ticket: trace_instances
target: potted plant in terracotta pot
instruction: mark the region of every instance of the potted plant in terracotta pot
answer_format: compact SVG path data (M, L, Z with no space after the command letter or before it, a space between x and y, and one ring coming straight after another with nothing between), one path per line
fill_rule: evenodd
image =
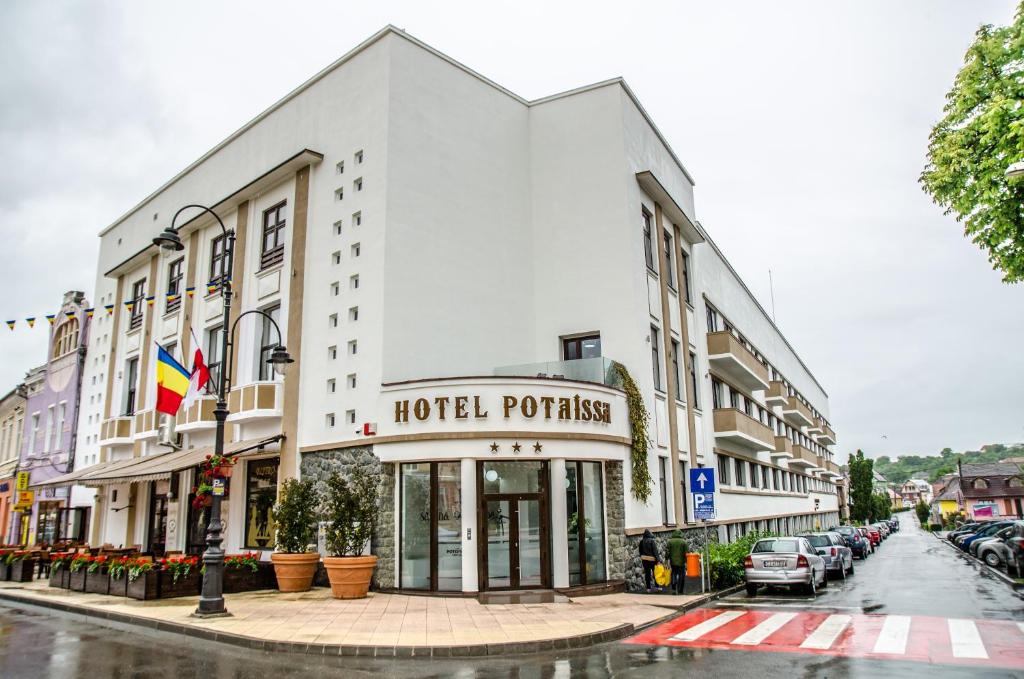
M273 510L273 517L276 524L276 550L271 557L280 592L301 592L310 590L320 557L316 551L309 552L309 547L316 541L318 496L312 480L289 479L282 484L279 499Z
M366 596L377 560L375 555L364 555L364 551L373 533L377 511L377 479L364 467L353 467L347 477L335 472L327 481L324 518L330 523L326 529L326 546L331 556L325 557L324 561L334 597L344 599L362 598Z

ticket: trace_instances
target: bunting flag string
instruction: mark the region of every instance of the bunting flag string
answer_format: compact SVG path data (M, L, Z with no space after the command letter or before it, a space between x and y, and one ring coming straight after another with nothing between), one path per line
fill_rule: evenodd
M16 322L15 320L8 320L6 322L10 330L14 330Z
M25 319L29 327L30 328L34 328L35 323L36 319L35 317L30 317Z
M156 296L151 295L145 298L147 305L151 307L154 305L155 297Z
M108 316L113 314L114 306L113 304L109 304L104 306L104 307L108 314Z
M56 314L49 314L45 316L51 326L53 326L54 325L54 321L56 317Z
M195 291L195 287L187 287L186 289L186 293L189 298L193 298Z
M88 318L92 318L94 316L95 308L88 308L84 310L86 315Z

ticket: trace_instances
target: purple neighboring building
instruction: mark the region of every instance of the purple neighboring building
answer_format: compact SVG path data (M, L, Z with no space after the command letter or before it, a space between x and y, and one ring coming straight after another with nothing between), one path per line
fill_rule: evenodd
M88 303L80 290L65 293L62 305L49 328L48 359L45 364L28 372L25 382L27 394L23 443L18 471L30 471L30 485L36 493L31 512L18 512L12 519L12 540L24 544L51 543L58 539L85 540L88 533L89 508L85 507L71 507L70 488L40 488L35 486L57 476L70 472L74 466L79 402L90 320L86 310Z

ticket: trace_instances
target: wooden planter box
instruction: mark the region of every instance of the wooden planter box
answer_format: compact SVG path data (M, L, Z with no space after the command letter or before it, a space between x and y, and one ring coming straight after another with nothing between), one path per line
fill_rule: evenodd
M54 587L68 589L70 585L70 574L66 565L61 567L52 567L50 572L49 583L49 587Z
M84 566L76 572L70 572L69 589L75 591L84 592L86 586L87 566Z
M192 569L188 575L179 577L178 582L174 582L172 573L168 571L160 571L160 583L159 598L168 598L186 596L195 596L200 594L202 582L202 575L199 571L200 566Z
M107 594L111 595L118 596L127 596L127 590L128 580L127 571L126 569L120 578L116 578L113 576L109 576L108 581L109 585Z
M257 564L257 571L246 568L225 567L223 593L235 593L262 590L277 589L277 584L272 563L262 563Z
M89 573L86 582L86 592L105 595L109 593L110 581L109 575L105 567L101 567L98 571Z
M6 557L0 557L0 581L6 581L9 579L10 569L6 561Z
M16 582L31 582L34 578L38 563L38 559L22 559L9 565L8 580Z
M128 582L126 586L126 595L131 598L139 600L149 600L158 598L160 591L160 573L157 571L151 571L140 574L136 580Z

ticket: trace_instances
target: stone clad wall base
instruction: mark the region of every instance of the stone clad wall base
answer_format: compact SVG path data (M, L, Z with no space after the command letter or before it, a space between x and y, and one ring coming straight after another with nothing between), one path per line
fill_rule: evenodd
M607 571L609 580L625 580L626 568L629 558L625 533L625 518L623 472L622 463L610 461L605 463L606 524L608 558Z
M392 587L394 580L395 559L394 546L394 508L395 476L394 463L382 463L374 454L371 446L303 453L300 466L301 479L313 479L319 492L326 491L326 479L336 472L346 475L355 466L366 467L380 479L379 494L379 508L376 530L371 540L371 552L379 557L372 584L373 588ZM321 566L315 581L317 585L326 585L326 577ZM320 545L321 553L324 553L323 534L321 530Z
M626 536L627 566L625 576L627 592L644 592L645 588L643 569L639 555L639 545L642 535ZM704 547L705 533L703 528L680 529L684 540L688 543L689 552L703 552ZM657 546L658 552L663 562L667 562L667 542L676 528L668 528L656 531L652 530ZM710 527L707 533L710 542L717 542L717 529Z

